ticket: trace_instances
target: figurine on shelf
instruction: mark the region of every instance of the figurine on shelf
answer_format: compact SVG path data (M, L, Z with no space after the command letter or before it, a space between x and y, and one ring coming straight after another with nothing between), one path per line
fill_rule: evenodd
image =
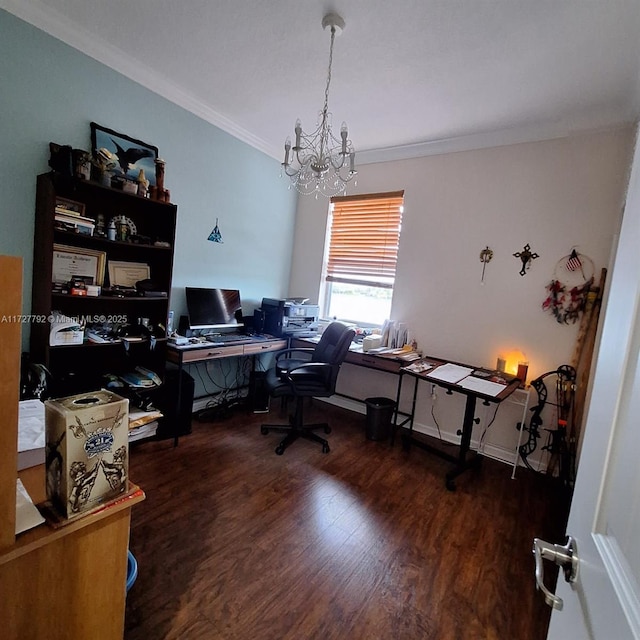
M116 163L113 158L113 154L106 148L100 148L93 159L92 162L95 169L96 180L104 186L111 186L112 171L116 167Z
M156 186L159 192L162 192L164 189L165 162L162 158L158 158L155 160L156 182Z
M170 202L170 194L169 190L164 188L165 162L163 159L159 158L155 160L156 185L150 188L150 199L163 202Z
M137 190L137 194L142 197L147 197L149 182L145 176L144 169L140 169L137 180L138 186Z
M105 219L104 214L101 213L97 215L96 222L95 230L94 234L98 237L105 237L106 233L105 224Z
M73 149L72 153L75 175L79 179L89 180L91 171L90 155L87 151L79 149Z

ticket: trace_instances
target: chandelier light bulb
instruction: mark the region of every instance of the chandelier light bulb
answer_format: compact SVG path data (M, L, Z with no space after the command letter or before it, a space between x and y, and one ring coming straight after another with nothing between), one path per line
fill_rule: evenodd
M289 137L287 137L285 141L285 156L283 164L285 165L285 166L289 164L289 155L291 147L291 141Z

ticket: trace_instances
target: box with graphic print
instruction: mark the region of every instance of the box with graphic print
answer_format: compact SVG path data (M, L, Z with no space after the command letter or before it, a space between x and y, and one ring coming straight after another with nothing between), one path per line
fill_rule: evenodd
M106 390L100 390L45 402L46 460L46 480L47 496L55 508L66 518L72 518L92 509L126 491L128 486L128 420L129 400Z

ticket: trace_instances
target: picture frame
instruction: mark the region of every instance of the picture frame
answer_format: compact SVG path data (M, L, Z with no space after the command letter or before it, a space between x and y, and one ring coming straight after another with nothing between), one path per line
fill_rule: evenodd
M139 171L143 168L145 177L149 182L149 186L156 186L155 163L159 153L157 147L100 125L91 121L91 140L93 157L96 157L98 149L105 148L113 154L116 166L113 171L114 175L134 180L138 179Z
M108 260L108 270L110 285L111 287L116 286L135 288L136 282L150 278L150 267L147 263L142 263Z
M52 282L67 282L73 279L82 279L91 278L95 285L103 286L106 262L106 252L78 247L54 243L53 247Z

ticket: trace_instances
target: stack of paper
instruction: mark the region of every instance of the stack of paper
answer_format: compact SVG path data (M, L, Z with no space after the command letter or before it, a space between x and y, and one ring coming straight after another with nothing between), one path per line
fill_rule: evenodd
M16 488L16 526L15 531L16 535L20 533L36 526L46 521L41 515L33 503L21 480L18 477Z
M140 426L129 429L128 441L131 442L150 437L155 435L157 431L158 425L157 419L153 421L146 423Z
M427 371L433 368L433 366L431 363L425 361L415 362L403 368L406 370L416 373L422 373Z
M158 427L158 419L164 417L160 411L153 409L150 411L145 411L134 409L129 411L129 431L128 440L131 442L150 437L155 435Z
M437 367L437 368L428 374L429 378L437 379L454 384L458 382L472 373L473 369L466 367L450 363L446 363Z
M462 387L486 395L495 397L505 389L506 385L472 376L468 376L457 383Z
M45 416L44 403L37 399L20 401L19 406L18 431L18 470L19 470L45 463Z

